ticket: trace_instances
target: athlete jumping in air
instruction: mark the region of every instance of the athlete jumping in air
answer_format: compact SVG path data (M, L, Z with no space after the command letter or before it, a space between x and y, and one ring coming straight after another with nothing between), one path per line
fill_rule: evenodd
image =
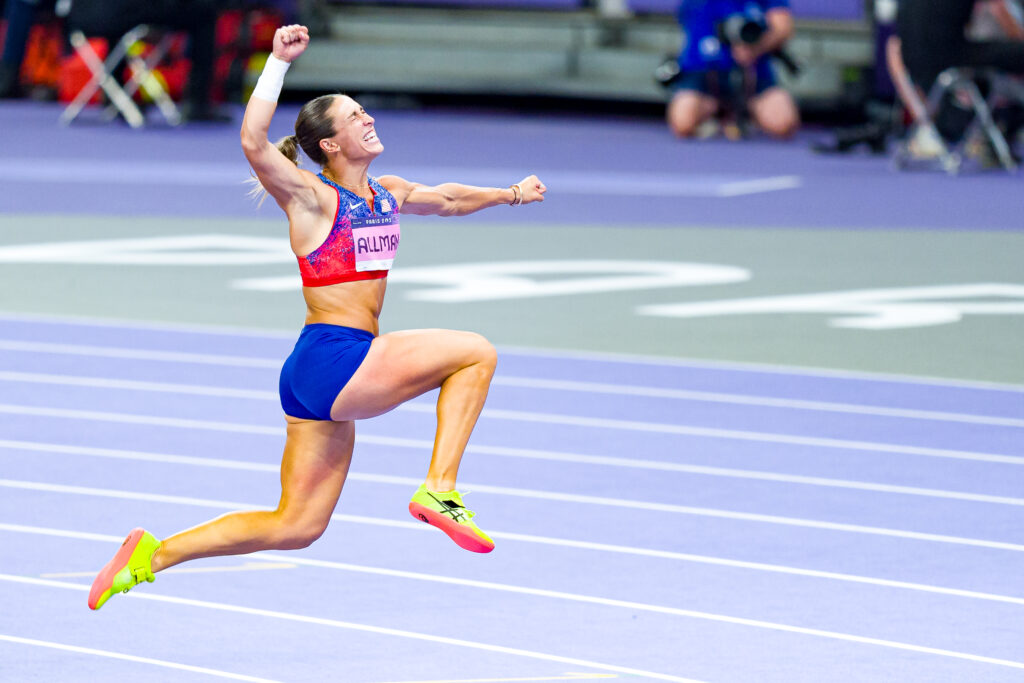
M440 528L461 547L474 552L491 552L494 542L474 523L456 488L456 475L466 444L483 406L496 363L496 349L478 333L443 330L413 330L379 334L378 319L385 294L386 278L400 240L399 214L460 216L501 204L518 205L541 201L547 188L533 175L507 188L483 188L451 183L429 187L394 176L369 177L368 166L383 150L371 116L351 97L329 94L306 103L298 115L294 134L274 145L266 138L286 71L310 44L307 28L293 24L276 30L273 52L248 103L241 130L242 147L261 185L288 215L290 244L299 261L307 312L304 328L281 372L279 390L288 430L281 468L282 493L277 509L229 513L160 541L143 529L134 529L94 581L87 604L97 610L115 593L127 590L164 569L195 558L307 547L325 531L346 478L354 446L354 421L380 415L417 396L439 387L436 436L426 480L413 495L408 509L415 517ZM297 145L322 169L319 175L297 167Z

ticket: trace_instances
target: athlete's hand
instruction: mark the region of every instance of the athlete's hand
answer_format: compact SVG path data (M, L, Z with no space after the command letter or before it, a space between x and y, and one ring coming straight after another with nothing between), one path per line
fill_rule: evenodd
M299 25L289 25L278 28L274 35L272 52L275 57L286 62L291 62L301 55L308 46L310 39L307 27Z
M544 194L546 191L546 186L538 179L536 175L532 175L525 178L518 183L521 188L523 193L522 204L526 204L536 202L540 202L544 200Z

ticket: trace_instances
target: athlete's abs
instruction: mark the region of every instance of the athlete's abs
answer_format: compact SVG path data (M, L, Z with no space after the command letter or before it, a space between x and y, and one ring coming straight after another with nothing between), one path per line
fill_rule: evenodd
M307 306L306 324L323 323L348 327L369 331L376 335L379 331L378 321L384 298L387 280L383 278L379 279L342 283L320 287L303 287L303 293Z

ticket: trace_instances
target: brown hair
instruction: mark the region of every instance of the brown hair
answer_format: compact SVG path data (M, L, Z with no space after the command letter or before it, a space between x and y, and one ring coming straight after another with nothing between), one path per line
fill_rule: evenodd
M323 139L332 137L336 134L335 123L329 109L339 95L331 94L318 97L306 103L300 111L295 123L295 135L287 137L277 143L278 149L290 159L297 163L296 142L313 162L322 168L327 165L328 159L318 143Z
M275 147L287 158L298 166L299 162L298 150L300 147L311 160L323 169L329 160L319 144L322 139L333 137L336 133L333 117L329 110L335 99L341 95L331 94L318 97L306 103L300 111L295 123L295 134L282 138L275 143ZM250 180L255 184L248 194L262 204L267 192L255 177Z

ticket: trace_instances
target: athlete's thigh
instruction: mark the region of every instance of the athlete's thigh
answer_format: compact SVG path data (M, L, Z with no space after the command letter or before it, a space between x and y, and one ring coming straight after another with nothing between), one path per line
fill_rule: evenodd
M354 424L350 422L296 420L292 417L287 424L287 436L281 468L282 495L279 508L287 514L307 520L319 520L326 524L334 509L346 478L351 460L354 441Z
M339 420L363 419L382 414L415 397L439 387L445 379L465 367L494 357L494 347L481 335L470 332L436 329L397 331L382 335L374 339L363 362L335 400L331 411L332 419Z

